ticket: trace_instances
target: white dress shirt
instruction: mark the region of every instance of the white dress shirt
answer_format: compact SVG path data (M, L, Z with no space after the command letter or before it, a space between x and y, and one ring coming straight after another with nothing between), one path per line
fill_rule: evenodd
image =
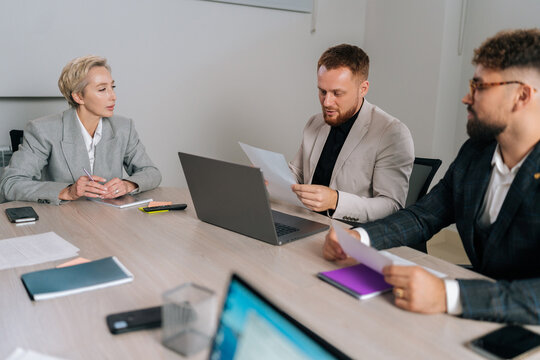
M93 174L93 167L95 156L95 147L101 139L102 135L102 118L100 118L98 125L96 129L93 137L89 134L78 116L77 112L75 112L80 125L82 134L88 154L89 159L90 163L90 168L89 170L90 174Z
M482 204L480 216L480 224L487 226L493 224L496 220L509 189L518 171L530 152L525 155L522 160L511 169L509 169L503 160L500 151L499 145L497 145L491 162L492 170L489 184ZM445 279L447 310L448 314L458 315L462 313L462 305L459 297L460 293L459 285L456 279ZM370 246L370 241L368 233L362 228L354 229L360 234L362 243Z

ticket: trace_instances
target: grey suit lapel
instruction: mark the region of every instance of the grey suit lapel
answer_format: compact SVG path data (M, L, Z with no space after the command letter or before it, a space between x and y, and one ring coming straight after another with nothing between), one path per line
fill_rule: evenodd
M74 183L80 176L84 175L83 167L89 170L90 166L88 155L84 144L84 140L81 133L81 129L73 108L68 111L64 112L62 120L63 122L63 135L61 143L62 151L66 161L67 166L70 172Z
M115 139L115 134L108 118L102 118L102 137L95 149L94 169L94 173L107 179L107 181L111 180L112 174L112 167L109 163L111 160L111 156L113 148L112 145Z
M371 114L373 106L364 99L364 102L357 119L351 129L336 160L336 162L331 176L330 185L334 182L336 175L354 150L358 145L367 132L372 121Z

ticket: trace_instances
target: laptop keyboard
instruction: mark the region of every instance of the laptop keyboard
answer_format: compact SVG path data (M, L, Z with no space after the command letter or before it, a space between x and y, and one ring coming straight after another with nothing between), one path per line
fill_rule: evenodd
M274 222L275 228L276 228L276 232L278 237L286 235L300 230L300 229L280 223L276 222Z

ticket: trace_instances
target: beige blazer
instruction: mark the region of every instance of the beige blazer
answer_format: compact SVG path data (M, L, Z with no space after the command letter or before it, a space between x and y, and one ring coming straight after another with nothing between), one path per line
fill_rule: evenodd
M339 194L338 206L332 216L336 218L359 222L371 221L385 217L404 207L408 190L408 183L414 160L414 147L412 137L408 128L398 120L364 99L364 104L337 158L330 182L330 188L338 190ZM296 157L289 164L299 183L310 184L320 156L331 128L325 122L321 113L310 118L304 129L302 143Z

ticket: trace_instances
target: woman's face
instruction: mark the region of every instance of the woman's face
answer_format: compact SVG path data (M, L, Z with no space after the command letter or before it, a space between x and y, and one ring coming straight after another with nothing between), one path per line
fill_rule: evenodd
M80 94L74 94L74 98L79 104L79 109L99 117L110 117L113 115L116 98L115 89L115 84L109 71L104 67L98 66L100 67L94 67L88 72L87 76L88 84Z

